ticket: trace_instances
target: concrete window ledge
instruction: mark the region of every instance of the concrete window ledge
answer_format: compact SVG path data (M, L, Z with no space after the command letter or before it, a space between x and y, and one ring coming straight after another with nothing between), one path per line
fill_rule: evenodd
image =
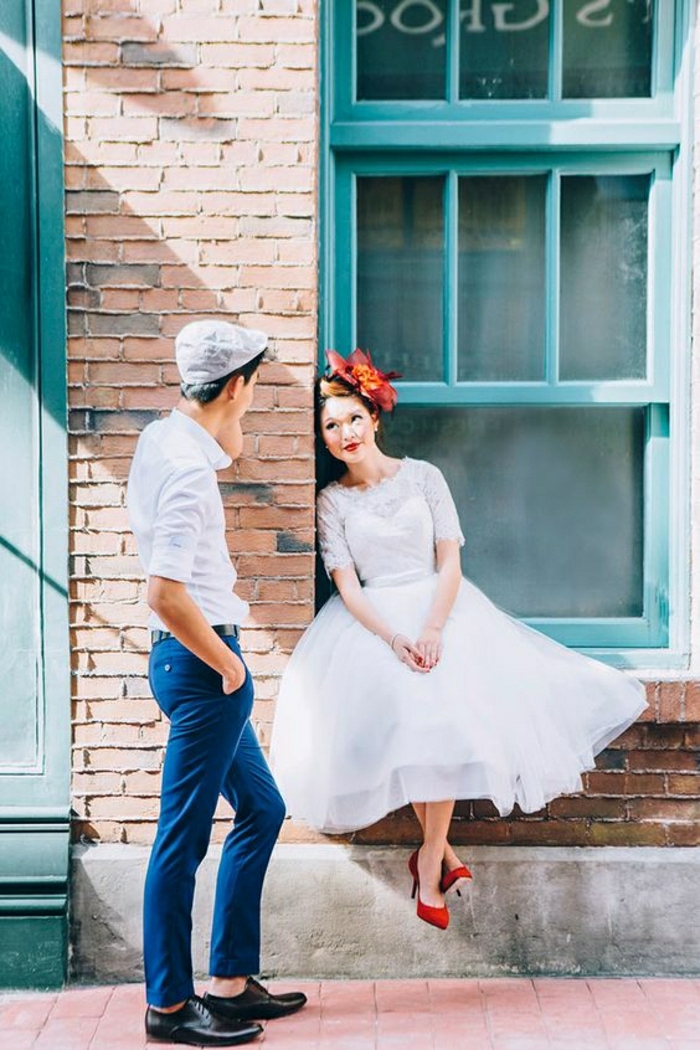
M459 898L450 893L451 926L444 934L417 920L406 865L409 849L324 843L320 845L278 845L267 878L263 920L263 964L266 975L320 978L367 978L435 976L686 974L700 974L700 927L694 920L700 883L700 849L507 847L474 847L462 851L474 873L474 884ZM139 981L142 977L141 903L149 848L124 845L75 846L72 859L71 974L74 980L92 982ZM218 848L212 847L200 870L195 903L194 957L197 973L206 974L210 921Z

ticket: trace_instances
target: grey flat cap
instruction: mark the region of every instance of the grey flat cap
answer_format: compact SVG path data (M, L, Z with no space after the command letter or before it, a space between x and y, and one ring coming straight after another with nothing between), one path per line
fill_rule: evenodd
M215 381L242 367L268 347L268 337L261 331L249 329L219 320L202 320L187 324L178 334L175 341L175 349L177 366L183 382L189 384L201 384Z

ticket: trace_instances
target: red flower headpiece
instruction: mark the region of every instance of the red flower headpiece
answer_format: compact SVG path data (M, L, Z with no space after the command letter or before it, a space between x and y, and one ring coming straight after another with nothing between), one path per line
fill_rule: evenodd
M401 378L401 374L393 371L386 373L382 372L374 366L369 355L358 348L345 359L334 350L327 350L326 354L330 370L330 377L336 376L352 387L383 411L392 411L398 399L397 391L389 384L391 379Z

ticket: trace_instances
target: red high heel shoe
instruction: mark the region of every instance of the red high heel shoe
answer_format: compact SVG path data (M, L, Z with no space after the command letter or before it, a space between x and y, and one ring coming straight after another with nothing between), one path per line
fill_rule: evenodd
M471 871L465 865L461 865L445 873L440 882L440 889L443 894L447 893L455 883L462 879L473 879ZM456 887L455 893L461 897L460 887Z
M438 908L424 904L420 897L420 886L418 870L418 848L409 856L408 867L413 879L411 899L415 899L417 893L417 915L420 919L433 926L445 930L449 924L449 913L446 906Z

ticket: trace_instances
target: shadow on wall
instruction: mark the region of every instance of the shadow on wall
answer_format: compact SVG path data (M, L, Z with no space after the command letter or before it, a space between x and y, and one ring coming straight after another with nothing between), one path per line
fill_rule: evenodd
M171 340L184 323L203 316L217 316L266 330L279 359L262 367L254 407L245 420L246 441L242 460L222 477L229 543L237 561L241 594L252 603L252 620L246 643L258 684L257 727L265 743L271 721L276 679L312 608L313 540L313 439L310 412L316 346L316 253L314 120L313 19L299 18L300 42L261 43L231 39L246 20L234 13L209 16L201 12L164 13L155 20L140 15L138 0L113 0L108 7L89 2L64 4L65 150L71 485L71 603L77 796L83 803L77 834L127 838L131 810L122 796L142 794L143 807L133 823L153 817L164 731L144 680L147 640L143 583L125 511L125 482L136 438L145 425L174 405L178 381ZM57 135L61 112L42 110L39 119ZM0 42L11 57L18 42L6 33ZM33 382L33 364L27 355L25 378ZM96 787L109 776L116 781L112 789ZM40 53L37 67L55 60ZM266 21L273 39L275 18Z

